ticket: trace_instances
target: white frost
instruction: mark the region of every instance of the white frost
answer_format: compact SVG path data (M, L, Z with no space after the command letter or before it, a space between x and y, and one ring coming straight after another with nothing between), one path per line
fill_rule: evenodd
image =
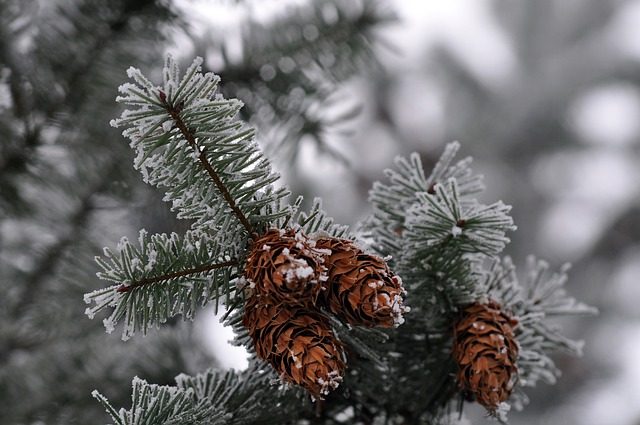
M484 324L480 324L477 322L473 322L472 326L474 329L483 330L485 329L485 325Z
M140 70L132 66L128 68L126 72L128 77L131 78L132 78L138 73L140 73Z
M114 331L115 327L115 323L113 321L111 317L103 320L103 323L107 333L110 334Z
M328 373L326 377L322 377L318 378L317 383L322 387L320 392L324 395L328 395L330 389L336 389L342 381L342 376L340 376L340 371L335 370Z
M375 289L377 289L383 286L383 282L381 281L370 281L367 285L372 288Z
M495 412L494 411L495 418L503 423L507 421L507 413L510 411L511 407L507 402L503 402L499 403Z
M148 254L148 261L144 268L145 272L150 272L154 269L153 268L157 261L157 258L158 252L154 250L151 250Z

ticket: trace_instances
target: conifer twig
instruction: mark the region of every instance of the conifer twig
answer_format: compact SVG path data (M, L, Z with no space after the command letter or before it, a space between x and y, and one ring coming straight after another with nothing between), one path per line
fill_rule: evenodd
M224 322L231 313L233 311L237 308L241 301L245 301L245 300L244 296L238 296L233 302L231 306L230 306L222 317L221 316L220 322ZM244 284L239 290L239 292L242 292L246 288L247 284Z
M231 266L239 265L241 263L235 260L213 264L191 269L184 270L151 278L143 279L136 281L129 285L123 284L117 288L117 292L127 292L137 287L145 285L159 282L175 278L204 272Z
M180 131L194 151L199 152L199 159L216 186L235 215L253 239L257 239L258 235L251 224L238 206L219 176L211 165L206 156L206 149L201 150L197 143L193 134L183 121L180 115L182 105L175 106L167 102L166 95L163 91L159 91L159 97L170 115L175 120L175 125Z

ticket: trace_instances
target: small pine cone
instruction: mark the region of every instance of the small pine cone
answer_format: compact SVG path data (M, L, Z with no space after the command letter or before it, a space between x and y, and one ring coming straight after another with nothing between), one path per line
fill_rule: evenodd
M516 361L518 353L518 345L515 339L514 329L519 323L503 310L500 304L494 301L490 301L486 304L476 303L465 308L454 324L453 330L454 338L452 353L458 367L456 379L464 394L469 401L475 400L489 411L496 411L500 403L508 399L517 378L517 370Z
M315 242L307 238L303 233L289 230L272 229L252 243L251 248L245 261L244 275L253 288L254 294L270 297L274 303L286 302L307 305L313 305L322 289L322 281L326 279L326 269L323 264L324 259L320 252L315 248Z
M376 256L367 254L356 246L352 241L334 238L321 238L316 241L316 247L326 251L325 263L328 270L329 278L324 284L325 288L321 295L322 301L329 309L333 313L343 321L352 325L368 327L380 326L387 328L400 325L404 322L403 313L408 312L409 308L403 305L402 294L405 292L400 278L391 271L384 260Z
M343 377L346 365L342 358L342 349L343 343L336 339L329 325L328 318L315 310L309 310L289 305L276 305L269 302L268 298L253 295L247 300L243 323L248 328L258 357L269 363L278 373L284 382L301 386L307 390L314 399L321 399L333 389L337 388Z

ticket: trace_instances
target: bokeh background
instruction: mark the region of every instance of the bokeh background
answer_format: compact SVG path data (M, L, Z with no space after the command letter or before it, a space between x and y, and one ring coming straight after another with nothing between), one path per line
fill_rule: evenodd
M100 322L85 317L82 295L100 286L92 258L105 246L114 246L123 234L135 239L139 228L154 232L184 231L190 224L175 221L159 193L145 186L131 166L132 155L124 138L107 124L121 109L113 100L131 65L157 78L164 52L170 52L187 66L196 55L204 56L207 69L221 75L223 93L245 101L244 118L258 127L260 141L294 194L324 198L324 207L340 223L354 225L368 213L367 191L398 155L418 151L427 167L435 163L447 142L460 140L462 155L474 156L474 170L486 176L483 200L509 203L518 229L506 251L520 267L531 253L557 266L572 262L568 291L600 310L600 315L557 322L571 337L585 340L584 356L577 359L559 353L555 358L564 373L555 386L542 385L528 392L532 402L522 411L509 414L512 424L640 425L640 56L640 0L375 0L340 1L122 0L0 0L0 417L0 424L106 423L109 419L89 393L97 388L115 405L128 406L133 375L161 384L172 384L177 373L196 373L212 366L243 367L243 354L224 342L232 336L217 324L214 311L205 310L194 325L177 320L148 336L122 342L117 331L107 336ZM484 423L479 409L466 409L473 424Z

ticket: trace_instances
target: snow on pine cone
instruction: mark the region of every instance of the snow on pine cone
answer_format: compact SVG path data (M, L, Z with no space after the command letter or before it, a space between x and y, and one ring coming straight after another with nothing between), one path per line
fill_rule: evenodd
M278 373L284 382L301 386L307 390L314 399L321 399L341 383L346 365L342 358L342 349L343 343L336 339L329 325L328 318L317 311L289 305L271 303L269 298L253 295L247 299L243 323L249 330L257 355L271 365Z
M454 341L452 353L458 367L456 379L464 394L469 401L475 400L489 411L495 412L500 404L508 399L517 378L517 370L516 361L518 353L518 345L515 339L514 329L519 323L503 310L500 304L490 300L487 304L477 303L472 304L465 308L455 322L453 327Z
M409 308L403 305L402 296L404 292L401 279L391 271L384 260L376 256L367 254L356 246L352 241L335 238L318 238L316 242L316 247L326 251L325 264L328 270L328 279L324 284L325 289L320 295L321 299L326 307L341 320L352 325L368 327L380 326L387 328L400 325L404 322L403 313L408 312Z
M244 276L250 284L255 294L270 297L274 303L283 302L295 304L313 305L322 289L322 281L326 279L326 269L323 264L324 258L320 252L315 248L315 242L306 237L302 232L297 232L293 229L287 230L272 229L251 243L250 250L245 261Z

